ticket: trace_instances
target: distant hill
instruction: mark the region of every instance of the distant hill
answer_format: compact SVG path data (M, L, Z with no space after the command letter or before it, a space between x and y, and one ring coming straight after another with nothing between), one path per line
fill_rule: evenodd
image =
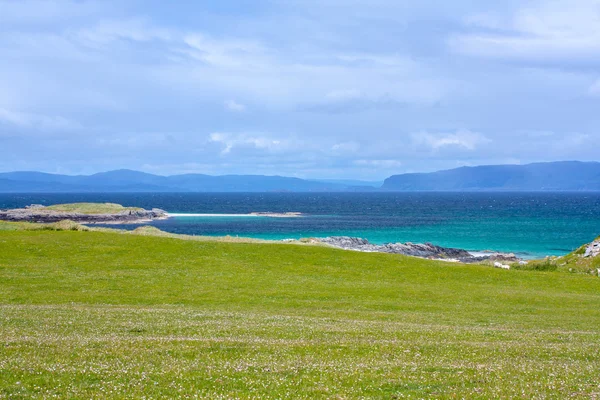
M430 173L414 173L395 175L385 180L382 189L388 191L600 191L600 162L591 162L564 161L566 162L537 163L524 165L496 165L459 168Z
M0 173L0 193L24 193L41 192L50 193L87 192L345 192L392 191L600 191L600 162L584 162L568 161L522 165L501 165L466 167L430 173L413 173L390 176L379 189L377 182L350 180L308 180L290 177L254 175L229 175L215 176L200 174L188 174L168 176L160 176L132 170L117 170L88 175L65 175L23 171Z
M292 177L252 175L234 175L214 176L199 174L189 174L169 176L161 176L130 170L117 170L89 175L82 175L74 176L36 172L18 172L0 173L0 193L33 192L181 192L313 192L373 190L372 187L361 188L350 184L331 182L306 180Z

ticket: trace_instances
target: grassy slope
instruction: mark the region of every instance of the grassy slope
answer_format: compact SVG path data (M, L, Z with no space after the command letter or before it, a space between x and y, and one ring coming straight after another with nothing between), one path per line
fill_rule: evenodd
M0 240L0 397L14 398L47 397L103 398L180 396L262 398L457 397L588 398L600 392L597 376L600 372L600 279L588 276L526 271L506 271L480 266L466 266L384 254L350 252L319 247L267 244L203 242L102 232L1 231Z
M109 203L71 203L69 204L59 204L45 207L44 210L47 210L61 212L69 212L85 214L110 214L133 210L133 211L140 210L142 208L134 207L125 207L119 204Z
M517 264L513 265L513 268L525 270L540 270L590 274L598 276L598 272L600 269L600 257L584 257L585 251L589 244L585 244L574 251L564 256L558 257L549 257L544 259L531 261L526 265L522 266ZM600 237L594 240L596 241L600 240Z

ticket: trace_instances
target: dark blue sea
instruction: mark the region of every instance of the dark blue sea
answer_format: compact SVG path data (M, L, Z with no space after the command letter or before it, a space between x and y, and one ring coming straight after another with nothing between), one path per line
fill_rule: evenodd
M424 242L476 251L487 250L514 252L526 257L564 254L600 235L600 193L321 193L263 193L249 194L237 193L217 194L195 193L138 193L134 194L109 193L105 194L0 194L0 208L20 207L34 203L46 205L71 202L110 202L147 208L157 207L172 213L242 214L253 212L301 212L306 215L302 218L232 217L184 217L152 222L152 225L169 232L198 235L222 236L227 235L268 239L278 239L343 235L366 238L375 243L398 242ZM119 228L132 229L136 226L124 225Z

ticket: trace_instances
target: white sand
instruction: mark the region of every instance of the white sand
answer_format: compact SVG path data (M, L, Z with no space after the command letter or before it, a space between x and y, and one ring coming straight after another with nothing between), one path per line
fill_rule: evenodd
M180 218L191 217L260 217L260 215L248 214L202 214L192 213L188 214L180 213L167 213L168 218L169 217L176 217Z

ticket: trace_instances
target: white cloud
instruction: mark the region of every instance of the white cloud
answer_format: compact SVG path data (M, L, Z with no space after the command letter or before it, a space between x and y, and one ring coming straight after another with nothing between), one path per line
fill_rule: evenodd
M512 16L506 18L493 14L475 14L466 18L466 25L485 28L485 30L451 36L449 46L455 51L465 54L494 58L533 61L546 61L550 62L563 61L569 63L575 62L600 61L600 0L583 0L555 1L536 1L531 5L522 7L514 12Z
M226 100L224 104L227 110L235 112L245 112L247 108L244 104L239 103L234 100Z
M4 122L21 128L30 128L47 131L72 130L81 128L81 125L77 122L61 116L51 116L39 114L27 113L9 110L4 108L0 108L0 123Z
M189 47L180 51L194 59L211 66L223 68L251 68L262 67L273 62L268 60L266 48L260 43L255 41L240 39L215 39L199 33L187 35L183 38L183 42Z
M327 48L312 48L301 56L285 47L272 47L259 40L230 37L215 37L200 33L184 35L182 42L171 44L172 64L157 69L157 78L189 90L190 86L205 89L209 87L216 91L260 98L267 105L279 108L330 108L339 104L359 101L378 105L389 100L409 104L431 105L437 102L453 89L454 82L436 77L434 71L408 58L398 56L394 53L378 52L371 54L347 54L331 53Z
M592 96L600 96L600 79L599 79L591 85L588 90L588 94Z
M90 45L102 45L119 40L127 40L137 42L145 42L154 40L165 41L173 40L175 34L168 29L158 28L154 26L147 20L143 18L129 18L131 19L109 20L105 20L98 22L94 27L74 32L72 34L77 40Z
M360 52L339 52L317 45L300 52L275 41L243 36L219 36L206 31L168 27L156 23L154 19L137 16L112 18L101 15L94 21L83 23L79 21L59 28L41 32L26 30L6 32L0 40L0 47L7 47L14 59L45 60L51 67L66 61L89 64L110 82L122 79L126 82L147 80L148 88L163 88L168 86L170 91L179 93L200 92L206 97L219 98L259 98L267 107L291 109L301 108L306 104L332 111L379 108L393 102L407 104L432 105L439 101L453 89L453 82L436 76L435 72L410 57L382 49L370 53ZM77 75L86 75L90 65L72 65L78 69ZM233 102L225 106L232 111L242 111ZM117 92L114 98L123 98ZM96 79L86 79L86 84Z
M482 28L495 29L502 29L506 26L507 22L503 17L495 13L477 13L466 16L463 21L465 25L470 26Z
M364 96L359 90L355 89L346 89L344 90L338 90L332 91L326 94L326 99L333 102L354 100L362 98Z
M226 155L230 153L234 150L241 150L245 149L258 150L270 153L278 153L290 150L294 147L291 139L279 139L264 135L243 133L237 134L216 132L209 135L210 142L217 143L222 146L221 154Z
M591 135L587 134L574 132L567 135L552 143L553 147L558 151L562 151L570 149L581 149L589 147L590 143L594 142Z
M14 125L21 126L28 126L30 123L30 119L25 114L16 112L10 111L6 109L0 108L0 121L6 122Z
M318 0L269 2L240 13L215 8L207 2L189 2L163 12L166 6L142 7L140 2L69 0L0 0L0 130L10 139L2 142L14 159L38 159L24 143L31 134L48 140L37 140L39 153L69 148L78 158L86 160L79 149L101 147L95 156L106 164L115 163L115 155L133 164L204 162L216 171L277 172L317 171L342 175L396 168L413 171L451 166L458 162L488 163L507 153L527 161L539 156L560 158L594 157L593 146L585 146L595 138L597 99L581 95L600 96L600 82L594 68L576 69L514 68L514 60L538 67L544 60L557 60L555 66L568 67L568 63L600 59L596 5L600 0L501 2L416 2L377 0L377 7L365 0L325 0L324 9ZM75 129L81 126L65 117L81 116L92 135L70 130L61 142L45 132ZM494 66L462 55L513 61ZM450 42L454 55L439 46L454 32ZM483 134L455 130L462 126L474 127ZM197 134L198 120L206 131ZM570 131L582 133L569 139ZM170 146L169 133L177 140ZM196 18L186 23L193 10Z
M337 59L347 64L367 66L389 67L392 68L401 68L404 70L415 70L419 68L419 64L409 57L405 56L401 56L393 53L389 54L385 53L384 54L356 53L343 53L336 56Z
M357 166L365 167L380 168L386 169L395 168L401 167L403 165L401 161L397 160L386 159L380 160L370 160L360 159L353 162Z
M455 133L448 133L434 134L427 132L416 133L412 135L413 143L419 145L423 145L435 151L448 147L461 148L470 151L474 151L481 144L489 143L491 141L482 134L465 130L460 130Z
M332 152L339 155L342 154L350 154L355 153L359 151L361 147L359 143L352 141L348 141L350 142L343 142L334 144L331 148Z
M95 137L95 143L96 147L115 148L129 152L133 149L160 149L164 150L169 147L176 145L174 137L170 134L148 132L144 133L133 133L123 134L107 137Z
M104 9L106 5L98 1L54 0L0 0L0 21L12 23L38 23L86 16L94 14Z

